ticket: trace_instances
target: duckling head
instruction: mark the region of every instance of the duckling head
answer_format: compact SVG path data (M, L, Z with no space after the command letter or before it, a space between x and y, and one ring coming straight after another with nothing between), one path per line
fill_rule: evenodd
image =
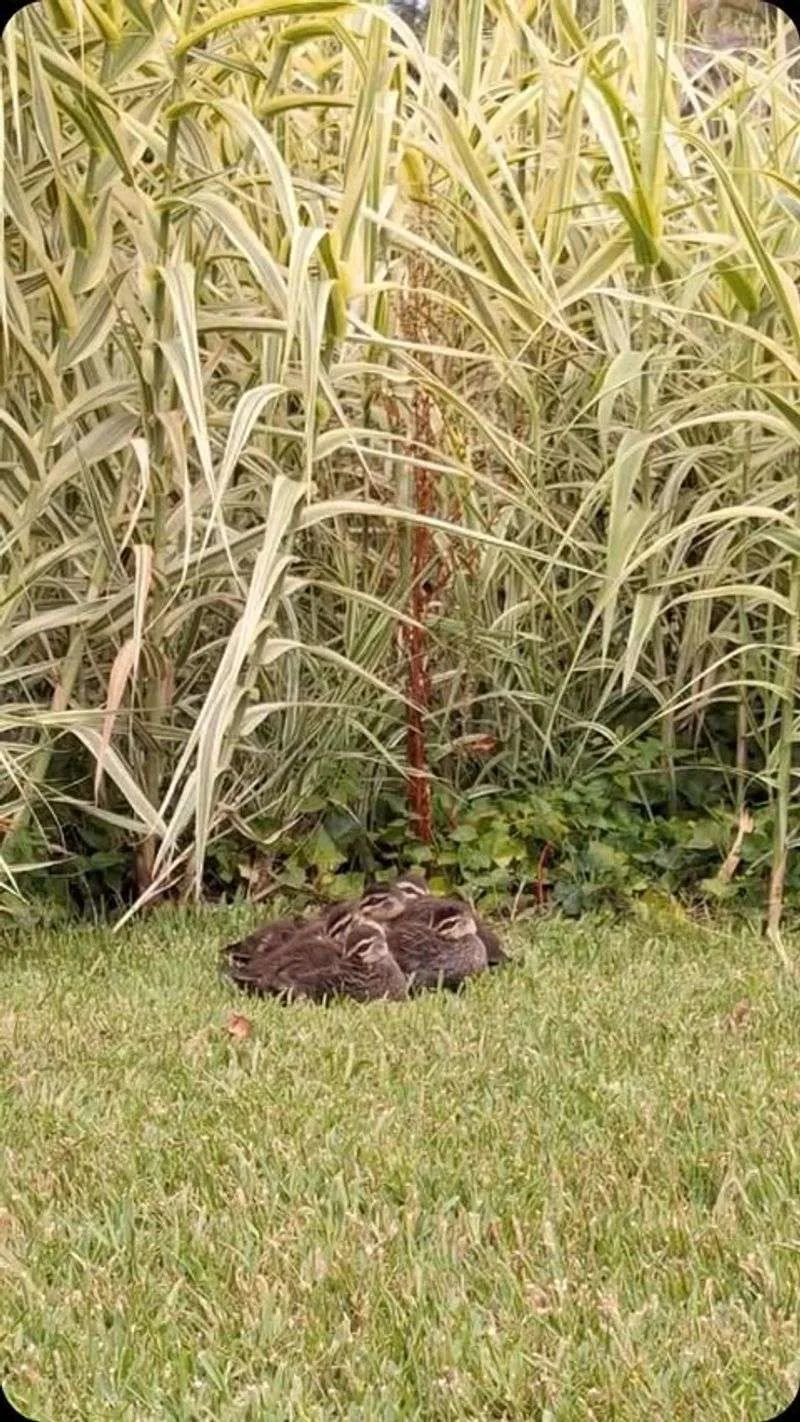
M355 914L347 930L344 940L344 954L349 958L355 958L366 963L371 963L390 956L385 930L381 924L363 914Z
M426 881L422 875L411 873L399 878L388 892L385 901L380 910L381 921L389 922L400 917L409 907L430 896Z
M386 917L391 917L393 912L393 904L392 900L393 888L389 884L377 883L367 888L358 903L357 912L378 922L385 921Z
M428 896L430 892L424 874L416 872L409 872L399 877L395 884L393 892L407 902L411 902L413 899Z
M427 895L427 885L422 877L411 874L400 878L393 885L385 884L377 884L368 889L362 897L357 910L378 922L386 923L400 917L411 903Z
M473 913L467 905L461 906L454 905L438 916L435 926L436 931L442 938L455 942L465 939L474 938L477 934L477 927Z
M344 902L335 906L329 911L325 923L325 930L329 936L338 940L344 939L357 916L357 911L351 903Z

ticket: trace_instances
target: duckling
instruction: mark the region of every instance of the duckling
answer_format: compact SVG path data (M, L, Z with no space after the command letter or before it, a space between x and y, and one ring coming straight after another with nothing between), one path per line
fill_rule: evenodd
M256 955L262 956L283 945L300 930L307 927L307 922L302 917L294 916L270 921L242 939L226 946L222 956L233 965L240 961L246 964Z
M409 911L384 926L388 949L414 989L440 986L456 988L466 978L485 970L488 966L486 948L478 935L475 920L468 906L464 903L433 899L421 912Z
M456 908L463 904L461 900L440 898L430 893L424 877L419 874L413 873L404 876L396 882L394 889L404 901L404 913L430 923L430 911L435 915L440 911L440 907L444 902ZM475 930L486 951L487 967L494 968L510 961L502 947L498 937L490 927L473 913L475 924Z
M406 874L397 879L393 885L376 884L370 887L361 898L360 905L361 911L382 922L387 922L399 917L407 908L415 905L430 896L427 884L423 876L416 874Z
M424 874L418 871L408 871L399 877L395 882L394 889L400 893L402 897L408 901L425 898L433 898Z
M319 926L304 925L281 943L272 942L266 952L254 951L249 958L242 954L227 959L227 977L244 990L290 998L303 997L322 1003L341 995L364 1001L385 998L397 1000L407 997L407 985L404 975L389 950L382 925L355 914L347 924L340 925L342 938L334 937Z
M384 998L399 1000L406 998L409 992L406 978L389 948L384 926L365 916L356 914L347 932L342 951L342 955L346 968L346 991L348 995L362 1001Z

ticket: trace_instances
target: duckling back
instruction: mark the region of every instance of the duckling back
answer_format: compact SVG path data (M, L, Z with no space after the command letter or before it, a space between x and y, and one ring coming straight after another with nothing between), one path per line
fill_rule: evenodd
M243 938L226 946L220 953L219 968L221 976L236 982L240 974L248 977L279 948L284 947L289 940L306 927L305 921L297 916L269 921Z

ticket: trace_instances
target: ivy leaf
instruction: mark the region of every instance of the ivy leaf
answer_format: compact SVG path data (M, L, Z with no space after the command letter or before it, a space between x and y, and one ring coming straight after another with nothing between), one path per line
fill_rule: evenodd
M355 898L362 894L364 889L364 873L353 872L353 873L336 874L327 879L325 887L326 894L332 899L338 902L351 898Z
M318 871L332 871L338 868L346 859L346 854L339 848L323 826L319 825L311 835L304 849L304 854L307 864Z

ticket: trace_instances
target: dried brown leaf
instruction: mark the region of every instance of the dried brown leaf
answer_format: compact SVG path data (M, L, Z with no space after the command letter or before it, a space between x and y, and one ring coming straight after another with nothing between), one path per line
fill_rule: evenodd
M751 1005L747 1000L742 999L735 1005L725 1019L725 1023L729 1030L735 1030L746 1026L751 1015L752 1010Z
M226 1025L227 1031L231 1038L237 1041L244 1041L252 1032L252 1022L244 1015L233 1013L228 1017Z

